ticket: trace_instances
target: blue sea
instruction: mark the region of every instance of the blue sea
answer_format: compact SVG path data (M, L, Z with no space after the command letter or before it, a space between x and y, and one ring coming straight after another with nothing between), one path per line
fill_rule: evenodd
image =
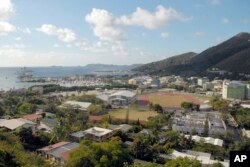
M65 77L74 75L78 75L91 74L92 72L83 67L35 67L31 68L27 68L33 71L33 76L36 77ZM38 83L32 83L22 82L18 79L17 72L20 71L21 68L8 68L0 67L0 90L6 90L23 88L27 88Z

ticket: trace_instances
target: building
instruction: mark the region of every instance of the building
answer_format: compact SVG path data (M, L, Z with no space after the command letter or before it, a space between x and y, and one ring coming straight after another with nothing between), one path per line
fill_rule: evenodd
M218 112L211 111L209 112L202 112L182 113L176 113L173 119L172 129L180 132L186 134L191 134L193 133L199 135L204 135L204 129L206 121L208 122L208 135L217 134L217 133L222 134L224 134L226 131L226 126L224 122L220 117L220 113Z
M52 132L52 131L54 128L55 127L58 125L58 121L56 119L52 118L45 118L41 120L39 124L38 129L49 133Z
M120 130L124 132L128 132L133 126L127 124L115 125L110 124L108 128L108 129L115 130Z
M136 85L138 83L136 79L133 78L128 80L128 84L131 84Z
M29 120L30 121L37 122L41 120L42 119L42 115L38 114L26 114L28 115L23 115L22 118L25 119Z
M134 92L128 91L124 90L126 91L119 91L110 95L109 98L109 100L108 100L111 105L118 106L126 106L130 104L136 100L136 94Z
M51 145L38 149L37 152L42 156L46 157L47 160L54 162L60 163L62 164L67 161L69 156L68 156L70 152L71 152L77 148L78 146L79 148L79 143L71 142L63 142L65 141L61 142Z
M222 147L224 142L223 141L223 140L217 138L207 137L203 137L196 135L192 136L191 137L193 138L191 139L197 142L201 141L205 141L203 142L208 143L214 145L220 146ZM185 138L189 138L190 136L191 135L185 135Z
M30 128L34 131L36 128L36 123L33 122L22 118L17 118L19 119L1 119L0 122L0 127L5 129L9 131L12 131L17 130L23 127L26 128Z
M244 100L248 98L248 94L246 85L240 82L236 81L224 81L223 84L222 95L223 99L235 99Z
M213 83L209 82L204 83L202 86L204 91L205 90L212 90L214 87Z
M75 132L71 134L70 135L70 139L73 141L79 142L84 139L84 135L85 136L83 131L77 131L79 132Z
M197 84L202 87L204 83L205 84L207 82L209 82L209 79L206 77L202 77L204 78L200 78L197 80Z
M93 140L99 142L100 142L105 140L111 138L113 134L113 130L102 128L97 127L93 127L93 128L88 129L84 131L83 130L84 138L85 139Z
M211 158L211 154L209 153L200 152L188 150L184 150L183 152L178 152L180 151L173 150L173 152L172 153L168 155L164 154L160 154L160 157L167 160L168 159L175 159L179 157L187 157L191 159L196 159L200 161L203 165L211 165L218 162L222 164L225 167L229 167L229 162L227 161L222 161L212 160Z
M72 101L67 101L60 107L69 108L67 107L72 107L72 108L81 110L86 111L87 109L87 108L92 104L88 102L84 102Z

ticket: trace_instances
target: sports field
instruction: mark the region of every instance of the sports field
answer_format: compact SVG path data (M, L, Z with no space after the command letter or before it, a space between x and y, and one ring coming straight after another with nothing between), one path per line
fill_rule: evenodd
M146 106L151 102L154 104L159 104L164 107L169 108L181 108L181 103L185 101L187 102L191 102L195 104L203 104L203 102L199 97L198 99L195 95L187 93L173 92L154 92L156 93L143 94L138 96L138 103L140 107Z
M147 121L148 116L149 117L153 117L157 115L158 115L158 113L154 111L144 110L133 109L129 109L129 120L133 120L135 121L139 119L141 121ZM114 109L110 111L108 112L110 113L108 113L111 117L116 119L125 120L126 118L127 113L128 109Z

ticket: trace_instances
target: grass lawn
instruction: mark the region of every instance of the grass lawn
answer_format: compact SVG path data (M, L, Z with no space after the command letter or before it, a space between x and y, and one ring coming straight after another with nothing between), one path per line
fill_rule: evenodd
M153 117L157 115L158 115L158 113L154 111L145 110L133 109L129 109L129 120L134 120L134 121L138 120L139 117L139 120L143 121L147 121L148 116L149 117ZM110 111L109 111L108 115L109 115L114 118L117 119L125 119L126 117L127 109L114 109Z
M185 101L190 102L197 104L201 104L203 103L203 99L195 97L194 95L185 93L166 93L156 92L158 93L154 93L141 95L140 94L139 101L141 100L143 101L142 104L145 105L147 104L146 101L149 102L151 102L155 104L159 104L164 107L176 108L180 108L181 103Z

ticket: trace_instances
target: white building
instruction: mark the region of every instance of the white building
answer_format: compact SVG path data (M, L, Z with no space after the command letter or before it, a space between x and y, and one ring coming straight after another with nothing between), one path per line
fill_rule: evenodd
M202 87L204 83L205 84L207 82L209 82L209 79L206 77L202 77L204 78L200 78L197 80L197 84Z
M179 157L186 157L192 159L196 159L202 163L204 165L211 165L218 162L222 164L225 167L229 167L229 162L225 161L219 161L213 160L211 159L211 155L210 153L198 152L189 150L183 151L185 152L181 152L174 150L173 151L170 155L162 154L160 154L160 158L161 157L165 159L175 159Z
M136 100L136 94L134 92L128 91L119 91L110 95L108 100L111 105L118 106L126 106L130 104Z
M223 141L223 140L217 138L207 137L202 137L197 135L193 135L195 136L192 136L192 140L197 141L195 142L204 141L206 143L208 143L214 145L220 146L222 147L224 142ZM185 138L189 138L191 136L189 135L185 135Z
M84 138L87 139L88 139L100 142L107 139L111 138L113 134L113 130L102 128L97 127L93 127L93 128L88 129L84 131L83 130Z
M65 108L69 107L73 107L72 108L81 110L86 111L87 109L87 108L92 104L88 102L84 102L72 101L67 101L60 107L65 107Z

